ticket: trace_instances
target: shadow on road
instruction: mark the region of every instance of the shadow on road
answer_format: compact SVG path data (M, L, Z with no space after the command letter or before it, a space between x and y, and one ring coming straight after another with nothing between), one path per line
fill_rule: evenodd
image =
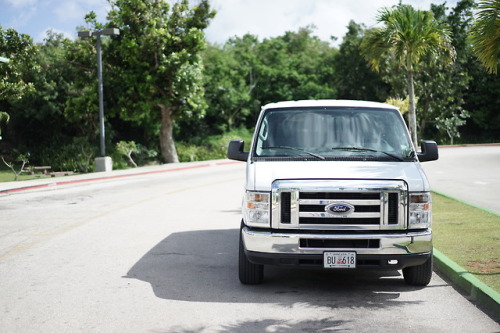
M273 332L277 333L300 332L325 332L344 331L349 330L342 327L351 321L347 320L339 320L329 319L313 320L289 321L270 319L255 319L257 320L246 321L235 324L227 325L223 325L216 331L221 333L244 332ZM203 331L206 327L201 326L194 329L185 329L181 327L174 327L176 333L197 333Z
M173 233L158 244L147 253L131 268L126 277L136 279L150 283L156 296L164 299L199 302L260 303L273 303L291 307L295 303L334 308L383 308L412 303L420 303L420 301L400 301L401 294L417 290L417 288L407 286L399 272L385 272L365 271L361 273L332 271L287 269L266 266L264 284L256 286L247 286L240 284L237 274L238 228L227 230L207 230Z

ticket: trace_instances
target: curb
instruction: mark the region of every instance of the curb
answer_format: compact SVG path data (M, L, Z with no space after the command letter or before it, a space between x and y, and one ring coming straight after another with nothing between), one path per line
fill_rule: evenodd
M473 275L450 259L438 250L434 248L433 252L434 254L434 267L443 274L455 285L464 291L466 295L477 301L486 308L492 312L496 319L500 318L500 294L479 280Z
M91 182L124 178L136 176L172 172L216 166L220 166L240 163L241 162L222 160L214 160L209 161L190 163L185 163L183 167L181 162L175 166L171 164L166 168L162 167L160 168L156 167L154 170L144 171L137 171L137 169L114 170L115 174L109 174L114 172L113 171L109 172L97 173L82 175L70 176L72 180L64 180L60 181L48 180L46 182L24 186L23 182L17 183L12 188L0 189L0 195L7 194L29 190L33 190L53 187L58 186L75 184ZM81 176L86 176L86 178L81 178Z
M448 278L452 283L463 291L464 291L467 296L478 302L493 313L497 322L500 318L500 294L475 277L475 276L449 258L437 249L434 248L433 252L434 260L434 266L437 270ZM498 212L472 204L444 193L438 191L432 190L432 192L491 214L498 216L500 216Z
M185 170L197 168L201 168L211 166L207 164L206 165L202 165L162 170L143 172L127 174L106 176L92 178L62 181L58 182L52 182L44 184L32 185L16 188L0 190L0 194L4 194L17 192L27 190L31 190L63 185L75 184L89 182L114 179L123 178L139 175L145 175L150 174L167 172Z

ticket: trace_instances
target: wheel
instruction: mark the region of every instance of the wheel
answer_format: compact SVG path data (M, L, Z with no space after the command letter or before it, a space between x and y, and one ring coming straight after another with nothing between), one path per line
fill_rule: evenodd
M420 265L416 266L407 267L403 269L403 275L406 283L410 285L417 286L424 286L428 285L432 277L433 257L431 252L431 256L427 260L427 261Z
M244 250L244 246L241 232L240 228L239 245L239 278L241 283L250 285L254 284L258 284L262 283L263 279L263 273L264 269L263 265L255 264L250 262L247 257Z

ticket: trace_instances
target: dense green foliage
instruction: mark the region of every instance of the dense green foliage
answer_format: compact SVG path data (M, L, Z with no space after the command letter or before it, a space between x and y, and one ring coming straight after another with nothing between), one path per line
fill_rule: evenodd
M18 34L15 30L10 28L5 30L0 25L0 55L6 62L0 62L0 126L3 122L8 123L10 119L10 114L6 112L8 107L7 100L17 100L28 94L34 90L34 85L23 80L23 72L38 68L35 58L37 51L29 36L24 34Z
M87 26L78 30L97 30L113 27L120 28L120 36L102 37L107 150L113 158L115 168L128 167L134 164L142 165L158 162L192 161L225 157L227 141L242 137L249 145L251 133L248 129L254 127L261 105L282 100L315 99L408 100L406 67L397 66L405 59L405 53L398 49L390 56L378 58L378 72L372 70L360 51L375 31L352 21L340 44L336 46L315 36L314 27L310 26L262 40L250 34L232 37L224 44L206 44L203 32L215 14L207 0L199 1L193 6L186 0L172 4L168 1L116 0L105 23L100 23L93 12L86 15ZM0 63L0 121L3 139L0 143L0 153L8 161L15 161L19 154L30 154L30 165L51 165L52 169L85 172L92 171L99 144L97 79L95 38L79 38L73 41L54 33L48 33L44 42L34 45L28 36L0 28L0 56L15 59L8 63ZM454 8L447 8L445 4L431 6L430 10L419 14L431 19L436 28L447 27L451 37L445 41L455 49L456 57L452 64L447 64L446 58L441 52L422 52L416 61L411 60L414 83L418 133L421 139L433 139L442 144L453 142L492 142L500 140L500 82L497 75L487 73L473 52L469 38L475 19L473 15L474 0L460 0ZM411 10L409 6L396 6L386 12L404 8Z
M298 32L287 32L282 36L265 40L260 43L256 36L248 35L232 38L224 46L212 45L205 51L205 83L206 99L209 106L207 112L207 118L217 130L224 130L242 126L249 128L254 126L261 105L271 102L288 100L336 98L336 93L333 87L334 69L333 63L337 50L315 36L311 27L301 28Z
M115 71L117 82L112 86L120 88L114 94L116 99L115 103L122 118L127 120L145 124L150 128L158 127L162 157L165 162L178 162L173 136L173 123L176 118L193 114L202 114L205 108L201 83L202 77L202 60L200 54L205 44L203 30L207 27L210 20L215 14L209 7L208 0L203 0L190 9L188 0L179 1L172 6L166 1L116 0L113 4L113 9L108 16L108 26L119 28L122 33L110 43L109 51L111 55L109 59Z
M337 90L339 99L367 100L371 100L383 102L389 97L391 86L383 80L380 74L370 70L368 63L361 54L360 47L366 28L350 20L348 27L348 31L344 38L342 43L339 48L339 52L334 59L333 66L335 68L334 85Z

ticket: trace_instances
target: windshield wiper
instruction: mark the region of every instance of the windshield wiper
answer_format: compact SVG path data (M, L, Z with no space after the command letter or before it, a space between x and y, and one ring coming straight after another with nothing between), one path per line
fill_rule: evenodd
M320 159L320 160L324 160L327 159L323 156L310 152L300 148L285 146L265 146L267 147L262 147L262 149L285 149L290 150L299 151L314 157Z
M396 160L401 161L405 161L405 159L391 153L386 152L384 151L380 151L375 149L359 147L334 147L331 149L336 150L348 150L367 151L374 152L384 154Z

